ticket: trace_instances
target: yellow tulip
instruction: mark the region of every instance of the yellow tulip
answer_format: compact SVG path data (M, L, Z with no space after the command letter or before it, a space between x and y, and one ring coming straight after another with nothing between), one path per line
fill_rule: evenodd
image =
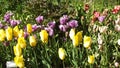
M75 29L71 29L69 33L70 38L73 39L75 35Z
M32 25L31 24L27 24L27 32L30 34L32 31Z
M2 29L0 29L0 41L4 41L6 36L5 33L6 32Z
M81 43L82 43L82 33L84 32L80 31L75 35L78 36L78 42Z
M18 35L20 36L18 37L24 37L24 32L21 28Z
M75 47L79 45L81 42L82 44L82 31L79 31L73 38L72 40L73 44Z
M35 37L34 36L30 36L29 39L30 44L32 47L36 46L36 44L37 42Z
M61 48L59 48L58 53L60 59L63 60L65 59L66 54L65 49Z
M74 36L73 41L72 39L73 44L75 47L79 45L79 38L76 34L76 36Z
M40 35L41 39L43 43L47 43L48 41L48 34L46 30L41 30Z
M95 56L94 55L90 55L89 57L88 55L88 63L93 64L95 60Z
M25 48L26 46L26 39L25 41L24 37L19 37L18 40L18 46L19 44L21 48Z
M12 28L10 27L9 26L6 30L6 37L8 41L12 40Z
M22 52L22 50L20 46L20 45L17 44L16 46L13 46L13 48L15 56L21 56Z
M24 59L22 55L20 56L18 56L14 57L14 61L16 65L20 68L24 68Z
M19 33L19 29L18 26L15 26L13 29L13 33L15 37L18 37Z
M85 48L89 48L90 47L92 42L91 37L85 36L84 36L84 46Z

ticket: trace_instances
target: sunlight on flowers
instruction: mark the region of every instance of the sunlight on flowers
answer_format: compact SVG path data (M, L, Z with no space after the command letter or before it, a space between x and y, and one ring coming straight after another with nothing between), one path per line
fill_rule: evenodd
M17 44L16 46L13 46L13 48L15 56L21 56L22 52L22 50L20 46L20 45Z
M66 55L65 49L61 48L60 47L58 51L59 57L61 60L64 60Z
M10 27L9 26L6 30L6 37L8 41L11 41L12 39L12 28Z
M14 57L14 61L16 65L20 68L24 68L24 59L22 55L20 56L18 56Z
M34 36L30 36L29 39L30 44L32 47L36 46L37 41L35 37Z
M20 37L24 37L24 33L23 29L20 29L18 36Z
M75 35L75 29L71 29L69 33L70 38L73 39Z
M15 26L13 29L13 35L16 37L18 37L19 33L19 29L18 26Z
M43 43L48 43L48 34L46 30L41 30L40 35L41 39Z
M94 55L90 55L89 57L88 55L88 62L89 64L93 64L95 60L95 56Z
M6 37L5 32L3 29L0 29L0 41L4 41Z
M31 24L27 24L27 32L30 34L32 31L32 25Z
M80 31L73 37L72 41L74 46L77 47L81 42L82 44L82 31Z
M85 48L89 48L91 45L92 41L91 37L88 36L84 36L84 46Z
M21 48L25 48L26 46L26 39L25 41L24 37L19 37L18 40L18 46L19 44Z

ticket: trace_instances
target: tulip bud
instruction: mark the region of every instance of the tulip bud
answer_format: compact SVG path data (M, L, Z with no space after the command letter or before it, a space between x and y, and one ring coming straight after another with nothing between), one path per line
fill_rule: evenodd
M6 30L6 37L8 41L12 40L12 28L10 27L9 26Z
M4 41L6 37L5 32L3 29L0 29L0 41Z
M15 56L21 56L22 52L22 50L20 46L20 45L17 44L16 46L13 46L13 48Z
M88 62L89 64L93 64L95 60L95 56L94 55L90 55L89 57L88 55Z
M75 29L71 29L69 33L70 38L73 39L75 35Z
M30 34L32 31L32 25L31 24L27 24L27 32Z
M16 37L18 37L19 33L19 29L18 26L15 26L13 29L13 35Z
M30 44L32 47L36 46L36 44L37 42L35 37L34 36L30 36L29 39Z
M41 30L40 35L41 39L43 43L47 43L48 41L48 34L46 30Z
M15 64L20 68L24 68L24 60L23 55L19 56L16 56L14 59Z
M25 41L24 37L19 37L18 40L18 46L19 44L21 48L25 48L26 46L26 39Z
M58 53L60 59L63 60L65 59L66 53L64 49L63 48L59 48Z
M89 48L91 45L92 41L91 37L85 36L84 37L84 42L83 40L84 44L83 44L85 48Z

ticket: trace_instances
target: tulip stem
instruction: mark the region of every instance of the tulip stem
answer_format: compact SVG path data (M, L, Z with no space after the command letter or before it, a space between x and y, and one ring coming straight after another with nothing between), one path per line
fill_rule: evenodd
M35 51L32 47L35 59L36 67L37 68L38 68L37 60Z
M64 59L63 61L63 68L65 68Z

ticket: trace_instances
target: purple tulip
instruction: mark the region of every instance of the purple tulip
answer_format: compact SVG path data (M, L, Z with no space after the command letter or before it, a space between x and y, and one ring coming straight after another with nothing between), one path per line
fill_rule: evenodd
M24 38L27 38L29 35L27 32L24 32Z
M35 25L32 25L32 30L33 32L37 30L38 28L37 24L33 24Z
M66 25L59 25L59 29L64 32L66 32L68 28L68 26Z
M43 20L43 16L39 16L35 19L36 21L36 22L40 24Z
M105 18L105 16L99 16L98 18L99 22L103 22Z
M17 25L17 21L15 20L11 20L10 23L12 27L13 25L13 27Z
M72 20L68 22L68 25L72 28L74 28L78 26L78 21L76 20Z
M46 25L49 27L53 29L54 29L55 25L56 22L54 21L50 22Z
M60 19L60 24L62 25L66 24L66 23L68 20L69 19L67 15L63 15Z
M6 12L6 14L4 16L4 21L9 23L10 19L10 17L14 14L11 12Z
M51 28L49 27L44 29L47 30L49 34L49 36L53 36L54 34L54 30Z

